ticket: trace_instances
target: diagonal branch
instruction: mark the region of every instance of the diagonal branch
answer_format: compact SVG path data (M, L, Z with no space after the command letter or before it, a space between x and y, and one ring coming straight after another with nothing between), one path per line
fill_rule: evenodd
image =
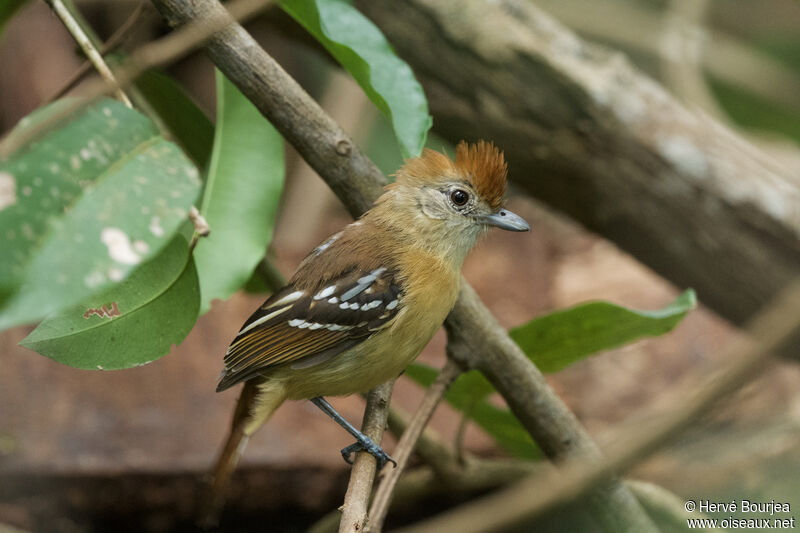
M242 91L329 185L353 215L357 215L368 209L380 193L385 179L376 166L361 152L341 129L312 99L258 44L240 25L233 25L209 38L206 44L206 52L219 69ZM484 356L474 347L467 358L469 343L464 344L465 368L477 367L486 373L509 403L539 444L553 459L562 460L575 456L598 455L596 446L574 416L549 387L534 366L516 346L480 301L466 281L462 280L463 288L455 308L448 321L451 338L470 339L477 330L488 335L480 344L490 349L494 359ZM609 480L607 485L593 494L598 519L609 531L653 531L654 526L634 497L618 480ZM152 0L162 14L174 26L192 23L203 17L217 17L224 8L215 0ZM510 381L498 378L508 373L493 367L506 362L519 371L519 377ZM524 398L535 400L529 405L518 402L515 387L525 388Z
M386 472L380 482L375 494L370 510L369 516L370 520L366 532L380 532L389 509L395 487L407 464L413 450L446 390L461 373L459 367L452 359L448 359L446 365L440 372L433 384L427 389L422 402L411 421L402 434L393 456L397 462L397 467Z
M718 400L757 376L768 366L770 354L794 340L800 326L800 278L781 293L770 306L758 315L747 330L748 335L729 344L720 360L725 362L718 371L708 377L694 379L676 390L661 403L669 408L654 407L648 409L625 429L620 431L605 454L605 461L595 461L577 458L564 463L559 472L540 476L530 477L514 486L456 508L425 522L405 529L404 533L432 533L440 531L457 531L461 533L476 533L505 528L532 519L545 510L579 497L610 474L623 471L664 445L695 420L704 415ZM492 509L492 513L486 513L485 509Z
M106 55L122 44L128 36L129 31L136 26L144 10L145 3L142 2L136 5L133 11L123 23L109 38L103 45L99 51L102 57ZM46 101L50 103L62 97L77 85L80 80L91 70L92 63L87 60L64 82L62 86L49 97Z
M357 454L352 471L342 510L342 515L339 527L339 533L359 533L364 531L369 519L367 512L377 465L376 459L368 453L362 451ZM374 442L379 445L386 425L394 379L376 388L368 393L362 430Z
M109 86L113 87L116 98L125 103L128 107L132 107L132 103L120 86L110 68L106 63L103 57L94 45L76 18L71 12L63 0L47 0L53 10L62 21L64 25L70 33L94 67Z

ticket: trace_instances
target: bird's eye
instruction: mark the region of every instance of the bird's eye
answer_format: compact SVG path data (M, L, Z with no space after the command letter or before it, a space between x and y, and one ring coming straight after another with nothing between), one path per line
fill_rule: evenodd
M469 198L469 194L465 191L461 189L457 189L451 192L450 197L451 201L457 206L463 206L468 202Z

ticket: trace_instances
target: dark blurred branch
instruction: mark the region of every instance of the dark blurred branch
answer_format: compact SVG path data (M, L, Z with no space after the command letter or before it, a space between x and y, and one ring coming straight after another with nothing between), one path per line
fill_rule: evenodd
M263 50L241 26L234 25L212 36L206 44L206 52L217 66L244 93L331 187L352 214L357 215L369 208L382 189L385 178L371 161L363 155L344 132L272 58ZM497 323L463 279L463 289L451 317L460 317L458 326L454 328L451 320L448 329L450 343L469 338L474 331L487 332L492 340L489 344L493 352L522 372L517 381L495 380L495 385L518 413L525 411L524 423L551 458L562 460L574 456L584 457L589 454L597 458L597 448L574 416L553 392L536 369ZM615 480L609 480L606 486L593 493L598 520L611 531L651 531L654 527L631 493ZM215 16L224 8L214 0L152 0L171 25L177 26L194 22L202 17ZM494 364L474 347L466 361L465 368L479 367L483 370ZM535 401L526 407L516 402L513 387L526 387L526 397ZM553 428L546 427L554 421L558 421ZM504 369L492 369L504 375ZM543 416L538 421L532 413Z
M400 55L411 64L427 92L436 130L449 140L490 138L505 149L512 179L520 187L612 241L679 286L694 286L703 302L728 319L740 325L788 284L800 268L800 190L797 176L709 117L688 111L657 84L631 67L623 55L583 41L532 4L521 0L445 2L405 0L401 10L393 0L372 0L355 2L384 31Z

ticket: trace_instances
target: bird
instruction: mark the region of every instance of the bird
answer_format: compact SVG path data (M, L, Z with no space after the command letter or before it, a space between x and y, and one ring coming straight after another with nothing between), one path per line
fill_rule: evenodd
M310 400L356 437L356 443L340 451L347 462L353 452L364 450L376 457L379 468L392 459L380 447L343 419L323 397L362 393L401 374L429 342L455 304L459 292L462 263L478 238L492 226L511 231L530 231L526 220L502 207L507 184L507 165L502 152L492 142L458 143L454 161L444 153L426 148L420 157L407 159L370 210L310 252L284 287L272 294L244 323L224 356L224 367L217 388L218 392L245 382L233 419L230 434L213 471L211 498L205 506L207 513L221 506L229 479L249 437L287 400Z

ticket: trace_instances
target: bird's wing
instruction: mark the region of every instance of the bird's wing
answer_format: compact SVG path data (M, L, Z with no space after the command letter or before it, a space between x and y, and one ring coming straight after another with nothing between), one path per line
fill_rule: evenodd
M402 292L393 271L383 267L369 270L352 267L319 287L304 290L288 285L268 299L245 323L224 357L224 371L216 390L221 391L237 383L254 377L267 368L280 364L288 364L300 368L322 362L354 346L385 326L398 313Z

